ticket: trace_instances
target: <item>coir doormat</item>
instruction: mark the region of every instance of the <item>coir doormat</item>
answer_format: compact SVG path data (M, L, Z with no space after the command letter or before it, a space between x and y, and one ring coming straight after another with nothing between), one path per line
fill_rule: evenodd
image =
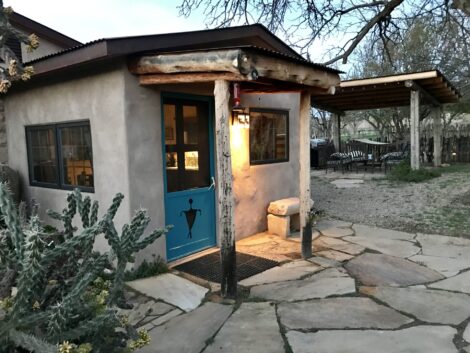
M177 266L174 269L217 283L221 281L221 271L220 254L219 252L215 252ZM237 270L237 278L239 281L247 278L279 265L279 263L275 261L243 253L237 252L236 254Z

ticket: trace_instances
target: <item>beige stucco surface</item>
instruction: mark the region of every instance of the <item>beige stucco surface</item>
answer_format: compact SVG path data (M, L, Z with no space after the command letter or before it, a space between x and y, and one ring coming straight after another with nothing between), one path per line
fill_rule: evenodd
M6 112L9 150L9 165L20 172L24 200L35 199L40 203L42 216L46 218L45 209L61 210L65 205L65 197L69 191L29 186L26 145L25 126L37 124L56 123L81 120L89 120L92 134L95 192L89 194L90 198L99 200L103 213L117 192L123 193L125 198L115 218L118 229L133 216L137 209L146 208L152 220L147 230L164 227L163 169L162 171L160 92L154 89L139 86L137 78L130 74L123 64L105 73L68 81L9 95L6 100L5 108ZM144 259L152 259L153 255L165 257L165 238L163 237L136 257L137 265ZM108 245L104 239L100 239L97 247L103 249Z
M297 197L299 193L299 110L300 96L297 92L287 94L246 94L242 95L242 105L251 108L261 108L287 110L289 114L289 161L285 162L250 166L249 159L249 134L248 129L240 129L232 127L231 132L232 162L233 181L235 202L235 221L236 239L240 239L267 229L267 209L270 202L276 200L289 197Z

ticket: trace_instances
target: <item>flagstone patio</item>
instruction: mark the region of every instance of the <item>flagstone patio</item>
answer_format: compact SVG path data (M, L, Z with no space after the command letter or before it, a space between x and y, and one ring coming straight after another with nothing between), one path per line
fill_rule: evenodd
M218 287L203 281L190 281L177 273L136 281L129 284L129 301L134 304L133 310L123 311L136 326L147 329L152 339L150 344L138 352L185 352L189 353L236 352L349 353L461 353L470 352L470 240L437 235L411 234L332 220L325 220L316 225L319 231L313 244L314 256L307 261L299 259L300 243L297 238L284 239L264 233L239 241L236 250L281 261L279 266L239 282L241 297L236 301L222 299L215 291Z

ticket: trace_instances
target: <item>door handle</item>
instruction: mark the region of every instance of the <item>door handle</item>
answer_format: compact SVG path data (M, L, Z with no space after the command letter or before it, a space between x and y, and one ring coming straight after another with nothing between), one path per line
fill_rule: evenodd
M208 190L216 189L215 188L215 179L212 175L211 179L211 183L209 187L208 186Z

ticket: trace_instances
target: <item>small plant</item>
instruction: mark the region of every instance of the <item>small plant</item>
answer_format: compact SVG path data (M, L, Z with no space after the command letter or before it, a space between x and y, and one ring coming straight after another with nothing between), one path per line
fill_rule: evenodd
M134 269L126 272L124 277L125 281L130 281L138 279L150 277L159 275L165 273L169 272L168 265L167 267L166 263L159 257L148 263L145 259L136 269Z
M411 169L409 161L403 161L394 167L388 175L388 179L392 181L406 182L410 182L417 183L426 181L440 176L441 174L439 171L431 169L423 169L415 170Z
M0 274L10 280L0 282L0 292L7 293L1 303L6 316L0 323L0 352L18 352L53 353L61 352L78 353L127 352L148 342L149 338L121 320L117 313L117 306L124 306L123 283L126 264L133 261L133 255L153 242L169 229L157 229L144 237L144 231L151 220L143 209L138 211L129 224L124 225L120 233L116 229L113 220L124 196L118 193L102 218L98 218L98 202L92 202L88 196L84 198L78 190L68 195L66 208L61 212L47 212L50 216L62 223L62 229L57 231L50 227L46 230L36 214L26 219L14 205L6 184L0 183L0 208L6 227L0 234ZM100 253L93 250L95 239L103 234L110 246L111 251ZM79 231L72 223L76 214L80 218L83 230ZM12 291L13 286L18 288L15 296Z

